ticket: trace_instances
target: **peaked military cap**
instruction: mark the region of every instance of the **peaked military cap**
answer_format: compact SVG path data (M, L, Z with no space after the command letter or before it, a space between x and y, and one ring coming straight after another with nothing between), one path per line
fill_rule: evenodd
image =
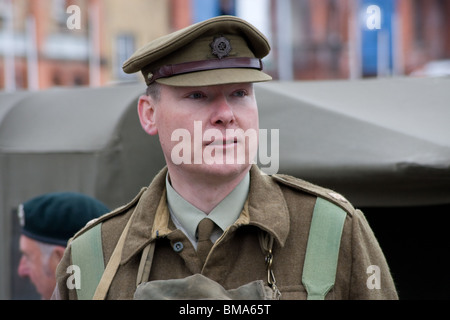
M83 194L72 192L56 192L41 195L33 198L20 205L18 213L20 224L22 228L22 234L32 239L45 243L66 246L68 240L89 221L94 219L109 211L109 210L102 202Z
M242 19L232 16L218 16L190 26L154 40L138 50L123 64L123 70L127 73L142 72L147 85L155 82L173 86L201 86L234 83L259 82L271 80L270 76L264 73L261 59L270 52L270 45L265 36L254 26Z

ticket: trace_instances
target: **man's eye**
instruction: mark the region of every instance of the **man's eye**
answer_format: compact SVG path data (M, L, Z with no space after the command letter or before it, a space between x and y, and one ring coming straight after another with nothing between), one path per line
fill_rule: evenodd
M193 99L200 99L206 96L203 93L199 92L195 92L190 94L189 93L188 98Z
M232 94L236 97L245 97L247 94L248 93L244 90L240 90L236 91Z

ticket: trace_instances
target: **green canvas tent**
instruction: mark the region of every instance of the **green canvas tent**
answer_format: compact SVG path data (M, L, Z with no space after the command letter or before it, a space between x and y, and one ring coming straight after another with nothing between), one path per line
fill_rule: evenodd
M279 128L280 142L280 172L288 173L333 188L349 197L355 205L377 207L450 203L450 78L420 79L405 78L355 81L292 82L274 82L261 85L257 94L260 111L260 126L264 128Z
M4 93L0 94L0 108L2 115L0 122L0 261L2 265L0 276L0 299L19 298L28 298L22 294L22 286L28 286L28 280L18 278L16 269L19 256L17 249L18 233L17 219L13 212L20 203L30 198L47 192L64 191L76 191L90 195L100 200L112 208L122 205L134 197L143 186L147 186L153 177L164 165L164 161L157 137L150 137L141 129L137 115L137 99L146 89L141 85L126 85L117 87L68 89L60 88L36 92Z

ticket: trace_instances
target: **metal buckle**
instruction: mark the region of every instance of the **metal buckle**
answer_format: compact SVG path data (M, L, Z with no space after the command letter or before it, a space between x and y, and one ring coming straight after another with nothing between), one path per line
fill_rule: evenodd
M280 299L281 295L281 293L278 288L276 284L276 280L272 269L273 257L272 251L270 248L266 257L265 257L267 272L267 281L269 286L273 291L273 299L277 299L276 300Z

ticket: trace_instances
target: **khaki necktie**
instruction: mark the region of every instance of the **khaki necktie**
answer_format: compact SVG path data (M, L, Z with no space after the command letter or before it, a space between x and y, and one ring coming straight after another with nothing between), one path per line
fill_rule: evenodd
M198 223L198 236L197 253L199 257L202 262L202 266L204 264L207 256L213 244L210 238L215 224L214 223L211 219L205 218Z

